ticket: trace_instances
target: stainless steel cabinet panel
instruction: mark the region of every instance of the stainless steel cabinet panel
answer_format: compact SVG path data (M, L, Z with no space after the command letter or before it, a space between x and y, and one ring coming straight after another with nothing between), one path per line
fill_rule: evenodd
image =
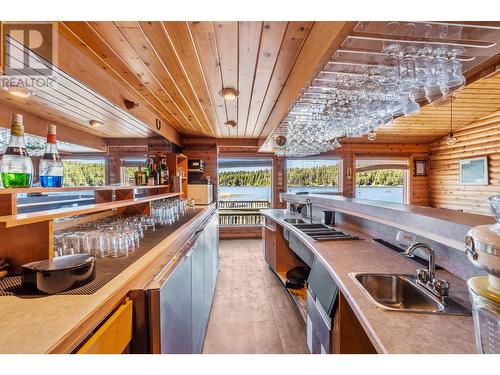
M193 353L201 353L202 349L207 321L206 306L205 295L207 286L205 284L205 262L206 256L205 252L206 248L204 239L205 237L205 232L203 232L191 249L192 253L192 289L191 293L192 299L192 325L193 347Z
M330 342L331 338L332 323L332 319L326 315L320 303L315 298L314 294L310 291L308 291L307 298L307 344L311 353L314 354L327 354L331 352L331 346Z
M159 314L160 342L160 353L167 353L177 354L186 353L192 353L192 300L191 296L192 282L192 261L191 254L188 253L179 263L168 279L159 290L151 290L152 298L155 298L154 294L158 294L159 300L159 311L153 313Z
M309 289L313 292L317 300L322 306L327 315L331 316L333 310L337 301L338 291L338 287L329 271L323 263L318 259L316 259L313 264L308 280Z
M295 234L289 232L289 246L294 253L305 263L310 267L312 267L315 259L314 253L305 245L302 242Z

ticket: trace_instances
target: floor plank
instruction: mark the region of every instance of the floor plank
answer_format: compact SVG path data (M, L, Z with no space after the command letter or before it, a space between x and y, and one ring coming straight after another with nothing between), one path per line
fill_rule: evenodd
M203 352L209 354L225 354L230 353L247 354L256 353L263 354L308 353L305 338L305 327L287 293L276 278L268 268L263 258L261 250L261 239L245 239L231 240L227 239L220 242L220 266L211 314L208 325Z

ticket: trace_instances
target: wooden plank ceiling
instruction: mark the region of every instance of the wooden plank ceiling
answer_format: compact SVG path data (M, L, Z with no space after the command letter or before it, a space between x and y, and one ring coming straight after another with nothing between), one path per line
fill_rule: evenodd
M446 100L442 103L433 104L422 107L420 113L414 116L397 118L392 125L385 125L377 130L377 142L388 143L429 143L444 136L450 132L451 113L450 101ZM471 123L500 111L500 73L496 73L468 85L459 92L454 93L453 108L453 130L459 129ZM369 142L365 136L362 141ZM355 143L361 139L353 139Z
M75 44L80 43L88 53L92 51L107 66L131 85L168 120L170 125L180 133L187 135L212 136L223 138L258 138L293 67L314 23L309 22L62 22L60 30L71 37ZM227 102L218 94L221 89L230 87L240 91L239 99ZM224 123L229 120L238 121L236 129L229 129Z

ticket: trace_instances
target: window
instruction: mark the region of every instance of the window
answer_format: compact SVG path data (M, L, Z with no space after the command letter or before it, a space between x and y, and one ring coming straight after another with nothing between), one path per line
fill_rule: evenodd
M402 203L406 203L406 188L408 177L409 164L407 159L394 158L386 159L366 159L360 158L356 160L356 198Z
M135 180L134 173L138 170L138 166L143 167L146 163L146 157L123 158L121 159L120 178L121 183L125 185L135 185Z
M297 192L306 192L326 194L338 194L342 192L341 185L342 161L339 159L289 159L287 162L287 191L292 193Z
M219 158L218 167L218 201L220 225L257 225L261 224L261 220L260 209L270 208L272 200L272 159L266 158Z
M105 186L105 162L103 158L97 159L63 159L64 170L63 185L67 187L78 186Z

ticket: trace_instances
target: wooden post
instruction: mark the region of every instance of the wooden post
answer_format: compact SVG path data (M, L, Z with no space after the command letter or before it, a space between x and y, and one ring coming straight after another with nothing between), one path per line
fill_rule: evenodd
M11 194L0 194L0 216L9 215L13 215L17 214L17 210L16 203L17 194L18 193L14 192Z
M0 238L3 238L0 242L0 257L6 257L11 266L10 272L18 275L21 271L21 265L27 263L40 260L49 259L53 258L53 222L51 220L41 222L8 228L0 229Z

